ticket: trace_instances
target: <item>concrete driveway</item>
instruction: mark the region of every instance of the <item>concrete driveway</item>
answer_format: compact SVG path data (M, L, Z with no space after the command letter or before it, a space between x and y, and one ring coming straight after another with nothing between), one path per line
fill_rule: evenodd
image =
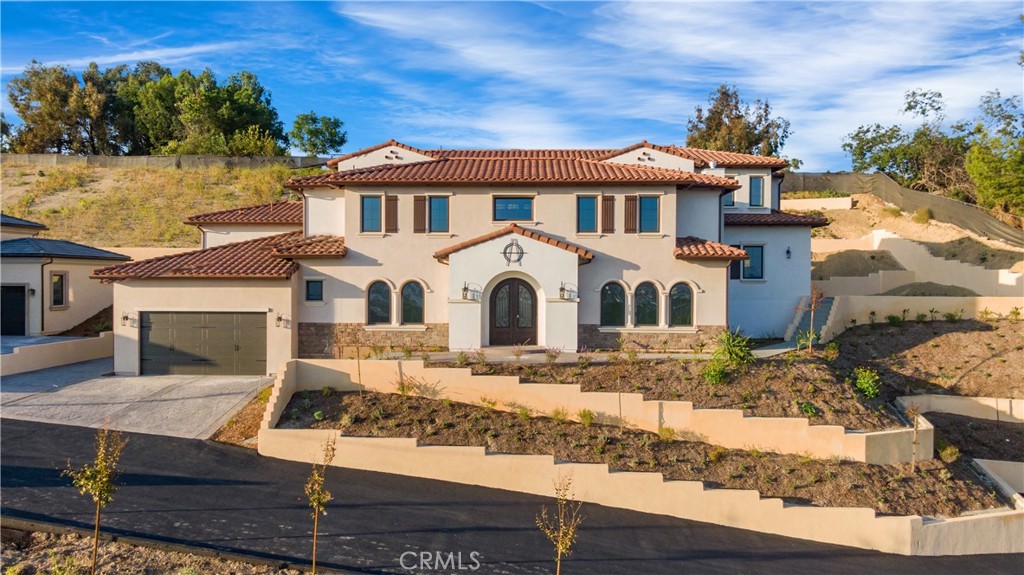
M104 376L112 371L112 359L103 359L5 377L0 381L0 416L5 418L92 427L107 427L118 430L186 438L207 439L263 387L273 382L271 378L256 376Z

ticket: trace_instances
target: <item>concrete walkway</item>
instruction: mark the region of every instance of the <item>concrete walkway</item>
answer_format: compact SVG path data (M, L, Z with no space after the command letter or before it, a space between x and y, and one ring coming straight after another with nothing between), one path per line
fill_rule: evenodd
M4 418L93 427L100 427L185 438L208 438L264 386L273 382L270 378L258 376L104 376L112 371L112 359L103 359L5 377L0 382L0 414Z
M542 504L551 506L551 499L512 492L387 474L330 468L325 486L335 495L320 523L318 565L350 573L385 574L475 573L493 575L537 575L553 573L552 548L533 522ZM131 434L120 462L123 470L117 495L103 511L103 531L305 564L310 556L312 522L303 489L310 465L260 457L250 450L208 442ZM812 542L584 503L584 518L572 556L562 565L565 575L699 575L704 574L789 575L900 574L907 575L1020 573L1021 555L987 555L968 557L906 557ZM76 466L92 459L94 432L90 429L3 420L0 507L4 518L47 521L89 529L95 512L89 499L80 495L60 473L69 458ZM418 554L462 554L464 568L419 569ZM471 553L475 553L480 568L470 571ZM100 565L100 572L112 572L114 565Z

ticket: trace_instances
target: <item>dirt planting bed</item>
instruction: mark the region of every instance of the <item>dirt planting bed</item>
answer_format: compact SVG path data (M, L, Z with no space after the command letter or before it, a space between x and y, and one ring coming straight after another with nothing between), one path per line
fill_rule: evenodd
M946 413L930 412L924 415L935 427L941 439L937 442L940 449L947 443L956 446L961 454L974 458L1024 462L1024 424L1001 422Z
M586 425L565 420L563 414L545 418L527 412L513 413L468 404L387 393L323 393L318 391L295 394L286 408L277 428L290 429L312 428L341 430L345 435L373 437L412 437L427 445L484 446L489 452L519 454L549 454L559 461L608 464L613 470L661 472L667 479L703 481L709 488L756 489L765 497L779 497L793 503L822 506L869 507L888 515L958 516L968 511L999 507L1000 503L975 480L961 460L948 464L938 460L919 462L917 473L910 473L908 466L886 466L721 448L701 442L680 440L667 430L660 434L597 424Z

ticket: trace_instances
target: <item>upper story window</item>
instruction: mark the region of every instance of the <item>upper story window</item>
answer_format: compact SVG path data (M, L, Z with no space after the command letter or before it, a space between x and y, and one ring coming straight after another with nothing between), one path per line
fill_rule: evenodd
M601 290L600 301L600 326L624 326L626 309L625 299L625 291L621 285L615 282L611 282L604 285Z
M323 289L323 280L306 280L305 285L305 301L310 302L320 302L324 300Z
M730 267L730 279L756 280L760 280L764 279L764 274L763 245L735 245L747 252L749 258L744 261L734 261Z
M431 233L447 233L449 230L449 198L446 196L430 196L428 199L428 222L427 231Z
M722 196L722 205L725 207L732 207L735 205L734 200L734 192L730 191ZM725 177L736 181L736 176L727 174Z
M596 233L598 230L598 220L597 216L598 196L577 196L577 233Z
M764 203L763 191L764 183L764 178L756 177L752 177L750 180L750 196L749 205L752 207L763 207Z
M51 308L60 308L67 307L67 272L52 272L50 276L51 280Z
M493 221L531 221L534 219L533 214L533 197L503 197L499 196L493 198Z
M360 232L382 232L382 196L361 196L360 201Z
M638 228L640 233L649 233L658 232L660 228L659 219L659 197L655 196L641 196L639 199L639 223Z

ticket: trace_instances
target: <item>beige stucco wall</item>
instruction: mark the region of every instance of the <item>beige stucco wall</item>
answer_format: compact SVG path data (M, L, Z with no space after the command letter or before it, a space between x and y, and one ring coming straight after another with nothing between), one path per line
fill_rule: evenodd
M180 247L176 248L160 247L98 247L98 249L106 250L125 255L136 261L189 252L199 249L200 245L193 247Z
M694 161L674 155L648 148L639 148L608 159L605 162L629 165L637 165L654 168L670 169L691 172L695 171Z
M140 367L139 346L140 312L151 311L261 312L267 315L267 375L276 374L283 364L296 355L295 318L295 303L291 294L298 280L293 276L291 280L166 279L130 280L114 283L114 341L115 373L138 375ZM128 325L121 325L121 315L128 313ZM283 318L281 326L276 326L276 317L279 312Z
M916 272L905 270L882 270L865 276L857 277L846 277L838 276L823 280L815 280L814 285L818 286L826 296L854 295L873 295L883 293L895 288L916 282Z
M279 234L295 231L301 231L304 227L300 224L291 225L285 224L205 224L199 227L203 231L202 242L202 247L206 248Z
M1005 485L1005 491L1015 494L1024 494L1024 462L974 459L986 472L994 476ZM1024 503L1024 498L1020 498L1020 502Z
M334 169L338 171L343 171L372 166L392 164L400 164L430 160L431 158L422 154L397 146L388 146L368 153L353 157L343 161L336 165Z
M14 348L12 353L0 356L0 376L5 376L113 356L113 332L103 332L97 337L37 345L26 346Z
M313 382L343 387L347 382L338 380L337 373L311 362L292 362L275 384L258 437L260 455L310 463L319 457L324 443L333 439L337 450L333 466L413 476L553 497L553 485L561 478L571 476L576 497L580 501L823 542L909 555L1024 552L1024 511L1003 511L950 520L930 520L926 525L921 517L878 517L873 510L862 508L826 508L785 504L779 499L761 499L757 491L743 490L706 489L701 482L666 481L660 473L609 472L606 465L556 463L551 456L487 454L483 447L419 447L414 439L346 437L333 430L284 430L272 428L293 392L309 387ZM310 368L298 372L303 364Z
M35 236L43 230L38 229L18 228L16 227L0 226L0 241Z
M675 216L676 233L677 237L693 236L717 242L721 242L721 219L720 198L719 191L697 190L678 191Z
M897 399L904 405L916 407L920 413L933 412L947 413L989 420L1016 423L1024 423L1024 399L955 396L930 394L904 396Z
M28 314L27 335L50 335L62 332L76 326L111 304L113 295L111 286L89 277L94 268L120 263L112 260L79 260L56 258L51 262L49 258L4 258L2 262L2 284L7 285L22 285L35 290L35 295L29 295L26 300ZM52 272L67 272L67 306L55 309L51 304L50 277Z

